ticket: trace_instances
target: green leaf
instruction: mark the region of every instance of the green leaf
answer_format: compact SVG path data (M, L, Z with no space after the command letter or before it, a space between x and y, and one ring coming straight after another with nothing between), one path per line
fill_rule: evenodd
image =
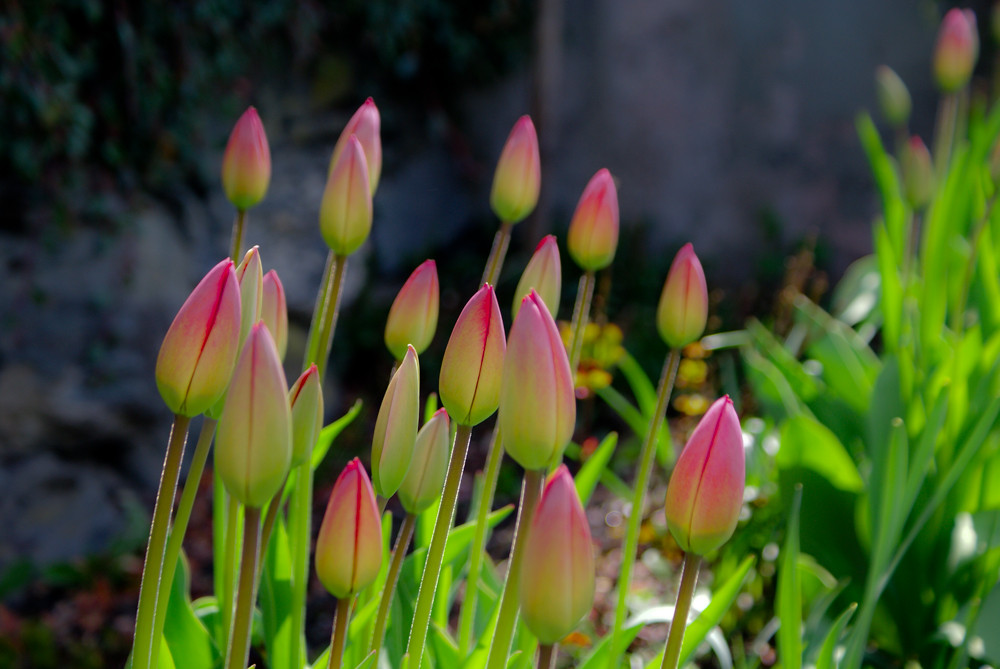
M579 665L578 669L603 669L607 667L617 667L621 658L642 629L646 626L644 622L623 629L619 635L616 646L611 649L611 635L605 636L592 651L590 655Z
M265 644L272 659L270 664L276 669L281 667L285 659L291 656L291 603L292 599L291 574L292 570L287 531L282 514L277 514L265 555L258 600L263 618Z
M375 664L375 652L371 651L356 667L356 669L373 669Z
M747 324L747 330L752 336L753 340L761 354L765 356L783 376L792 390L800 401L807 403L813 400L824 390L823 385L815 376L807 372L800 361L765 327L757 319L750 318Z
M434 657L436 666L445 667L459 667L461 664L461 656L457 644L446 630L436 623L432 623L429 630L428 641ZM442 594L439 589L438 596Z
M362 401L359 398L352 406L345 415L325 427L321 430L319 438L312 454L311 462L311 466L314 471L321 464L333 442L346 427L350 425L359 414L363 405Z
M903 200L900 180L892 160L884 148L876 126L867 113L861 113L856 118L856 128L863 147L868 158L881 199L884 216L896 257L902 257L905 246L905 229L906 207Z
M681 646L679 661L679 666L683 666L691 657L713 628L719 625L725 615L730 609L738 596L749 573L756 561L755 555L746 556L730 577L712 594L712 598L708 606L687 626Z
M578 471L575 478L576 490L582 505L586 506L589 499L612 457L617 444L618 436L616 432L610 432L602 441L597 448Z
M169 594L167 613L164 622L163 637L166 645L170 650L166 658L160 653L160 668L173 666L173 657L184 658L184 666L193 669L210 669L219 656L209 632L195 614L188 593L188 581L190 569L186 555L181 552Z
M897 351L901 346L901 340L903 309L903 288L898 268L899 262L893 251L887 230L883 224L876 224L874 234L874 244L880 276L880 308L883 326L882 339L888 351Z
M850 492L860 492L863 488L863 482L856 466L844 447L830 430L810 416L801 414L788 419L782 426L780 433L780 446L776 458L776 462L779 468L805 467L819 473L838 489Z
M441 565L450 565L454 567L472 542L475 530L475 523L471 522L456 527L449 531ZM425 546L413 551L404 560L401 573L414 577L414 582L419 583L420 577L427 550ZM487 518L488 527L492 528L504 520L515 508L509 504L492 512Z
M816 664L816 669L836 669L837 665L835 661L835 652L837 644L849 620L857 608L857 603L853 603L848 606L846 610L840 614L830 629L823 643L818 656Z
M778 650L784 669L802 669L802 646L801 639L802 615L801 576L798 571L799 551L799 511L801 504L802 490L799 486L796 490L791 515L786 530L786 536L779 567L777 594L777 611L780 621L778 632Z

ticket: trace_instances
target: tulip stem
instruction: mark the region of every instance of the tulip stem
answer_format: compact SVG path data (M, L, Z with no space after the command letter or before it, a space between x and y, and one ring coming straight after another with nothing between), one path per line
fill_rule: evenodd
M165 600L159 600L159 588L164 562L164 554L179 474L190 421L190 417L175 415L168 443L156 500L141 580L133 650L133 666L137 669L147 669L151 666L153 646L158 646L159 641L153 634L157 607L166 605Z
M267 511L264 517L260 542L260 552L261 556L266 555L269 543L277 517L281 510L283 499L281 492L285 489L288 481L289 475L287 473L278 491L268 504ZM257 580L258 586L262 574L264 563L263 558L258 561L257 570Z
M479 590L480 578L488 529L488 516L492 508L499 477L500 468L504 451L498 422L493 431L487 455L487 463L483 478L483 485L476 512L476 523L473 541L470 548L470 565L466 584L465 597L460 611L459 632L459 648L462 654L467 652L472 639Z
M945 174L949 165L958 122L959 92L945 94L940 100L936 122L933 154L935 165L935 175L939 184L943 183Z
M167 602L193 507L217 425L217 420L204 417L186 480L184 484L167 542L161 580L159 585L158 602ZM158 606L155 613L153 639L159 638L163 631L166 615L167 606ZM152 646L152 666L157 666L159 643Z
M701 560L700 556L690 552L685 554L682 570L681 579L676 602L664 653L661 669L677 669L681 647L694 590L696 583Z
M233 590L236 578L236 569L237 553L240 542L239 531L240 503L236 498L226 493L227 501L225 519L225 527L221 593L217 593L217 599L219 603L223 634L221 647L228 647L232 620L234 595Z
M539 647L539 655L537 669L554 669L558 648L557 644L541 644Z
M305 643L303 636L309 568L313 482L311 465L308 461L296 468L296 482L293 488L289 505L290 544L292 565L290 653L290 667L300 668L304 662L303 656Z
M336 325L343 285L343 278L347 263L347 256L335 255L330 251L324 277L318 297L307 343L307 354L303 366L305 370L312 363L316 363L321 380L324 378L333 336Z
M502 222L495 236L480 286L487 283L494 287L499 277L500 272L504 262L510 239L510 235L512 224L508 222Z
M589 315L595 282L595 275L592 270L588 270L581 276L572 318L570 346L568 350L571 371L575 377L582 352L584 333L589 322Z
M520 574L527 532L532 520L545 478L545 470L526 470L524 474L521 498L505 583L500 602L498 618L491 644L486 667L490 669L501 669L506 667L510 646L518 616Z
M348 596L337 600L337 604L333 629L329 659L328 669L340 669L343 657L353 595Z
M246 211L242 209L238 209L235 221L232 228L231 251L231 259L238 264L240 259L245 231Z
M455 514L456 503L472 432L472 426L459 424L457 428L449 466L441 501L426 558L415 607L407 651L410 657L410 669L419 669L422 659L434 597L441 571L441 565L449 531Z
M628 524L622 550L617 603L610 647L612 651L609 667L614 666L616 644L625 619L631 574L637 551L640 525L643 514L646 492L656 450L655 445L663 421L668 400L673 388L680 359L680 350L672 349L666 358L659 382L657 394L657 400L640 453L640 464L635 483Z
M375 654L372 666L377 667L388 617L389 610L403 560L405 556L414 531L417 515L408 512L399 531L393 552L375 622L371 649Z
M261 508L247 506L244 512L244 537L239 575L239 583L236 595L236 610L232 625L226 665L227 669L245 669L249 654L253 611L256 597L257 567L259 553L261 530Z

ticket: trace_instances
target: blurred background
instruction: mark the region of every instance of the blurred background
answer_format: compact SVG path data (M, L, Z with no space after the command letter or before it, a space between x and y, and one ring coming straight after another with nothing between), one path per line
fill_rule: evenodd
M853 125L857 111L874 107L873 69L887 63L908 83L914 102L913 133L929 133L934 113L929 55L944 4L920 0L759 0L490 0L472 3L445 0L229 1L7 0L0 11L0 639L0 659L19 656L32 667L120 665L130 644L139 568L169 422L152 377L160 338L191 287L226 252L233 212L222 192L218 171L228 132L248 104L257 106L270 141L274 173L267 199L249 214L248 242L260 245L265 267L277 269L288 294L293 329L289 368L295 370L326 252L316 223L330 152L345 122L364 99L372 95L381 111L385 158L371 238L351 265L327 391L328 417L339 416L358 396L366 400L366 418L352 426L331 472L369 445L366 438L392 362L381 344L387 306L410 271L425 258L435 257L442 276L442 325L425 364L425 378L436 378L436 365L456 314L473 290L497 225L487 203L493 168L507 133L520 114L532 114L542 147L542 199L536 215L517 226L499 290L505 301L537 240L551 231L562 239L578 197L593 172L607 166L618 182L623 234L615 264L599 284L597 309L624 330L627 346L652 372L663 354L650 326L661 284L677 247L691 240L704 263L715 303L714 331L740 326L746 314L771 309L791 271L817 296L855 259L869 252L875 192ZM984 36L980 70L989 70L994 43ZM576 270L565 260L565 292L575 294ZM972 3L986 34L989 4Z

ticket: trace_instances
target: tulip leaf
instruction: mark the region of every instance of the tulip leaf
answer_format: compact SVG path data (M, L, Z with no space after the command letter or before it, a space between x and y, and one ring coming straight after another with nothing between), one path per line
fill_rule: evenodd
M443 556L442 565L454 565L468 548L474 538L475 522L460 525L450 530ZM413 551L405 558L401 573L413 576L413 583L419 583L427 548L422 547ZM514 509L513 505L507 505L489 514L487 518L488 527L492 528L504 520Z
M430 649L434 657L436 666L445 667L459 667L461 663L461 655L457 644L447 631L435 622L430 625L428 640ZM447 597L441 598L443 592L440 588L437 594L440 599L447 599Z
M617 445L618 436L616 432L611 432L604 439L593 453L584 463L576 475L575 480L576 490L582 505L585 507L598 482L605 471Z
M195 614L188 593L189 572L190 570L186 556L182 552L176 568L167 603L167 613L164 620L163 637L165 644L170 650L167 665L163 663L164 655L160 653L160 667L173 665L173 657L184 657L185 666L194 669L211 669L219 654L213 643L209 632Z
M357 665L355 669L372 669L375 664L375 651L370 651L368 655Z
M750 554L742 561L734 572L712 595L711 601L707 607L687 626L681 646L679 661L679 666L683 666L693 655L701 643L708 635L711 630L717 626L736 600L749 573L755 563L756 557Z
M277 658L290 658L293 640L291 636L290 620L292 595L291 580L292 567L286 525L280 512L276 517L265 555L260 587L259 602L263 620L265 643L274 666L279 667L283 665Z
M857 603L852 603L838 617L830 629L820 649L816 662L816 669L836 669L837 665L835 658L835 653L836 647L845 628L849 620L857 608Z
M622 630L618 637L616 647L610 648L612 635L606 635L597 645L584 662L579 665L578 669L602 669L606 667L617 667L621 658L642 629L645 627L645 623L640 623L628 627Z
M800 669L802 665L802 642L801 638L802 618L802 586L799 568L799 511L801 506L802 488L797 486L794 495L790 519L787 524L785 542L782 550L779 568L777 592L777 611L780 622L777 641L779 654L784 669Z
M780 433L780 448L775 459L780 469L790 469L794 467L802 467L813 470L822 476L838 489L848 492L860 492L863 488L863 482L854 462L839 439L824 425L808 415L802 414L790 418L782 425Z
M344 415L332 423L326 426L321 430L319 438L312 454L311 463L312 470L315 470L323 460L334 441L345 428L350 425L359 414L363 405L362 401L359 398Z

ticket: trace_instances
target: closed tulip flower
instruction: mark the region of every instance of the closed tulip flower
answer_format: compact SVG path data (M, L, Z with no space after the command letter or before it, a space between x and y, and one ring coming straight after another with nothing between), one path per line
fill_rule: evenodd
M515 298L513 306L513 314L515 319L520 308L523 298L527 296L532 288L536 290L550 312L554 316L558 314L561 295L561 267L560 256L556 239L553 235L547 235L540 242L521 276L515 291Z
M378 494L386 498L392 496L399 487L410 466L417 433L420 407L419 392L419 368L417 354L411 345L390 381L377 417L372 446L372 459L373 481Z
M251 106L243 114L237 122L229 138L223 159L222 172L223 186L227 197L238 210L245 211L260 202L264 197L268 188L271 172L271 162L268 141L261 121L255 108Z
M497 409L500 393L501 374L506 348L504 329L494 289L486 283L470 300L462 311L450 336L441 364L439 380L439 393L441 401L451 417L461 425L474 426L491 416Z
M345 256L353 254L369 236L372 222L372 198L370 188L367 163L363 148L356 136L351 135L330 173L321 203L320 218L320 229L325 242L335 254Z
M365 154L369 180L370 193L374 196L380 177L382 162L382 148L380 134L380 114L372 98L370 96L359 108L347 123L339 138L332 155L329 171L331 172L339 159L351 135L356 136Z
M281 280L273 269L264 274L262 283L261 318L266 324L274 339L280 357L283 361L287 351L288 329L288 313L285 292Z
M360 460L356 458L347 465L336 481L327 506L315 547L315 568L320 581L333 596L340 599L353 595L373 582L380 571L382 560L382 539L381 522L370 480Z
M390 309L386 324L384 337L386 345L396 360L401 360L406 353L407 345L412 345L418 354L423 353L434 337L438 321L440 292L435 260L426 260L414 270L398 293Z
M690 243L682 247L675 257L668 274L659 303L657 314L657 323L659 332L663 340L672 348L681 348L700 338L704 332L707 320L708 310L707 287L703 269Z
M880 65L876 70L876 96L883 115L888 122L894 126L900 126L906 124L910 116L912 103L910 94L905 84L895 71L884 65Z
M615 255L619 233L619 210L617 193L613 178L607 169L601 169L591 178L580 199L570 225L567 240L567 245L571 256L582 269L589 271L599 270L609 266Z
M260 508L269 501L282 486L291 461L291 414L288 399L286 378L272 338L262 321L251 328L236 366L217 430L215 450L215 467L228 492L246 506Z
M289 392L292 428L292 453L290 467L295 467L309 461L314 447L318 439L322 428L324 408L322 390L317 366L313 363L295 382Z
M554 645L575 629L582 618L592 609L595 587L595 566L589 525L571 477L565 465L561 465L547 482L534 514L526 542L520 580L520 608L525 624L542 644Z
M407 513L418 514L430 507L434 502L440 500L449 464L449 444L450 440L448 415L445 409L441 407L424 425L418 433L410 466L397 492L399 499Z
M241 310L239 287L232 260L227 258L219 263L201 280L181 307L166 334L160 349L155 371L157 387L167 406L176 414L191 417L201 414L222 397L230 381L238 353Z
M944 15L938 34L933 57L933 75L938 86L944 93L953 93L964 87L970 81L979 53L979 41L975 14L970 10L953 8Z
M538 200L540 188L540 161L537 135L533 124L529 116L525 115L520 118L510 132L498 162L492 187L490 200L493 211L504 222L513 224L525 219L534 209Z
M696 427L679 457L669 480L665 506L668 528L680 547L687 552L703 555L721 546L731 537L736 527L742 503L745 483L745 461L741 429L732 401L727 395L714 402Z
M572 436L576 417L574 385L567 353L554 320L536 291L531 291L525 299L511 328L504 364L498 418L505 450L525 469L536 470L544 468L556 457L560 455Z
M258 245L249 249L236 269L236 275L240 285L242 312L240 335L240 343L244 342L252 325L261 320L263 288L263 278L262 265Z

